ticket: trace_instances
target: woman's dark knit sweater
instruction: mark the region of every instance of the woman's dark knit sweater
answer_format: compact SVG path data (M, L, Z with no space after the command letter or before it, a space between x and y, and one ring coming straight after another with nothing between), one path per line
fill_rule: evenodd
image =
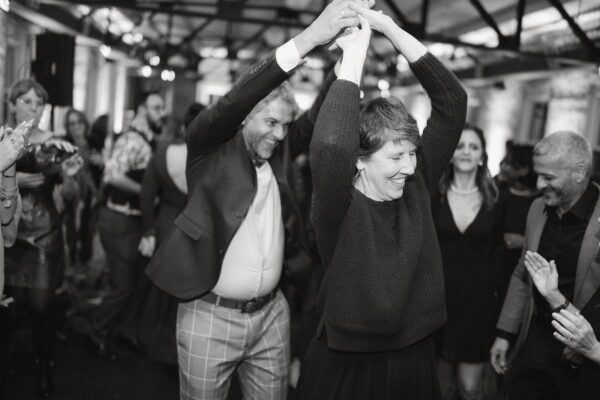
M411 68L431 99L432 112L422 137L422 145L418 153L416 174L406 181L403 197L394 201L379 202L369 199L353 187L359 143L359 89L356 84L341 79L333 83L318 116L310 152L314 187L312 215L320 254L327 269L319 297L319 305L329 348L357 352L368 352L396 350L421 340L443 325L446 319L442 263L431 212L430 203L440 177L447 166L462 132L466 113L466 95L458 80L433 55L427 54L412 64Z

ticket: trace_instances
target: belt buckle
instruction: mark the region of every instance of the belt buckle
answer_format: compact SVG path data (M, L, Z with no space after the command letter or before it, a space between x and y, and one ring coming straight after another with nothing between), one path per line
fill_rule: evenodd
M258 301L258 299L254 298L243 303L241 308L241 312L244 313L251 313L261 308L261 302Z

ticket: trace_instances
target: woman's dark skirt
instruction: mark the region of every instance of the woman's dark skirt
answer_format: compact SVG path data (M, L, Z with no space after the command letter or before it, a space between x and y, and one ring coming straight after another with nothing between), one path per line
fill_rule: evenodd
M384 352L366 353L345 352L332 350L327 347L325 335L312 340L302 365L300 378L294 400L346 400L359 399L368 400L372 399L383 400L440 400L441 396L436 366L434 338L428 337L410 346L397 350Z

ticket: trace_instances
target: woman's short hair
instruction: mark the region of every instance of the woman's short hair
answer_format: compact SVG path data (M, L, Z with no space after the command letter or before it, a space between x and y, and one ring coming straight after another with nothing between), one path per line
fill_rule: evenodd
M27 93L32 89L33 89L37 96L41 98L44 104L48 102L48 94L44 87L34 80L32 79L23 79L18 81L11 86L9 90L9 96L8 98L10 103L15 104L17 99Z
M376 98L362 104L360 112L360 123L359 132L360 136L359 157L363 159L367 158L389 142L397 144L403 141L407 141L420 148L421 140L418 128L415 120L410 114L405 106L400 100L393 98Z

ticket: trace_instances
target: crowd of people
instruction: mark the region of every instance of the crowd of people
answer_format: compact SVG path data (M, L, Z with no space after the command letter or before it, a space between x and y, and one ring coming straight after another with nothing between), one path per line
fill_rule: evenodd
M120 362L112 343L118 338L155 361L178 366L181 399L226 399L235 373L245 399L287 399L290 386L296 399L482 399L499 391L510 399L600 399L600 257L600 202L598 186L592 182L592 148L582 135L565 131L551 133L534 145L508 143L497 177L490 175L484 131L466 122L467 95L458 79L419 41L366 1L333 0L309 27L252 66L214 106L191 105L182 123L169 122L164 100L158 91L141 95L133 119L119 136L109 132L107 115L90 125L84 112L72 109L66 112L63 137L38 127L49 94L31 78L16 82L8 92L8 119L0 131L0 387L9 367L11 339L22 311L30 314L37 367L37 388L41 398L53 398L53 349L61 311L55 296L67 282L65 271L67 264L85 276L94 251L94 237L99 236L105 256L105 286L100 303L87 314L86 349L111 364ZM373 30L386 37L405 59L431 101L431 114L422 135L405 105L396 98L361 99L360 84ZM289 78L309 52L334 40L342 55L327 75L311 108L299 116ZM498 376L491 394L482 384L490 362Z

